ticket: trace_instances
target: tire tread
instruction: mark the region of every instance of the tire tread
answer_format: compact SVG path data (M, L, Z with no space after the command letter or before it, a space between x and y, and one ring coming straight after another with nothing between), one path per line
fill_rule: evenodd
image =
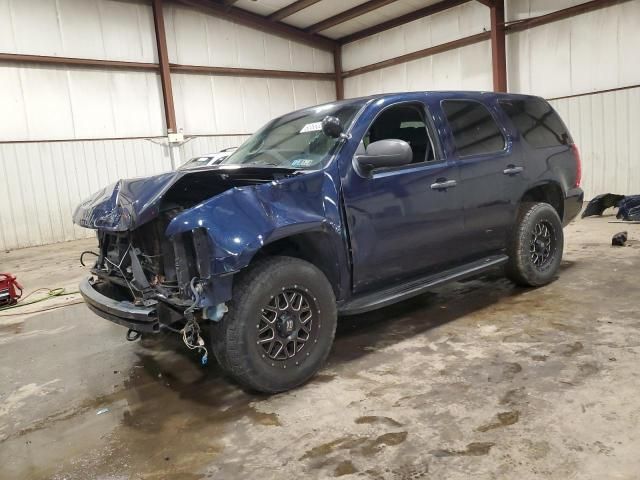
M326 283L328 288L331 292L332 306L322 305L322 310L328 313L328 318L337 317L335 301L332 290L324 274L313 265L297 258L282 256L274 256L256 260L251 267L244 271L239 272L233 288L233 298L229 305L229 311L220 322L212 326L211 339L212 349L220 365L225 372L244 387L266 393L276 393L293 388L304 383L315 374L317 369L312 371L304 378L286 387L271 385L259 375L251 365L245 351L243 332L247 320L243 307L253 292L272 287L271 279L279 269L295 270L304 267L312 267L316 272ZM333 321L333 327L329 331L331 345L335 335L335 321ZM330 347L320 360L320 364L324 363L329 353Z

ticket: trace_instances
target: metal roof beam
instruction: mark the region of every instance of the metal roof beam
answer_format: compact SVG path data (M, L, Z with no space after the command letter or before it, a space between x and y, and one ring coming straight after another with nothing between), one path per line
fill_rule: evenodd
M369 1L314 24L306 28L305 30L310 33L315 33L356 18L362 15L397 1L399 0L369 0Z
M473 0L444 0L435 4L422 8L416 10L401 16L345 36L337 40L343 45L373 35L427 16L435 14L466 3Z
M322 0L298 0L276 11L267 17L270 21L279 21L296 13L317 3Z
M272 21L260 15L232 6L226 6L206 0L178 0L183 4L199 9L204 12L262 31L283 37L321 49L332 52L337 42L326 37L312 33L306 31L283 23Z

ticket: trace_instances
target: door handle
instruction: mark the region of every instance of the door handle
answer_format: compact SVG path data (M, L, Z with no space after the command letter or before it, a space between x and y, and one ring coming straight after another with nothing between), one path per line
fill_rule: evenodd
M445 179L437 181L434 183L429 187L433 190L445 190L449 188L455 187L458 183L454 180L443 180Z
M505 175L516 175L523 172L524 171L524 167L520 166L508 165L506 169L502 170Z

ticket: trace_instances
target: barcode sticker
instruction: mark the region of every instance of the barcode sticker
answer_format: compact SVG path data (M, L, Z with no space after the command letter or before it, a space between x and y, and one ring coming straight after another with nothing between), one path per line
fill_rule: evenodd
M305 133L310 132L321 131L322 129L322 122L314 122L316 123L311 123L307 124L301 129L299 133Z

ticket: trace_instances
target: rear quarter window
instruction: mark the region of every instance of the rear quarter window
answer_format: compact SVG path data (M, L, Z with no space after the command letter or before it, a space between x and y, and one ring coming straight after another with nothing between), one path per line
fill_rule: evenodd
M525 100L500 100L499 103L501 107L510 119L523 138L532 146L536 148L550 147L572 143L571 137L564 124L555 110L545 101L541 99L527 99Z
M489 110L482 104L476 101L458 100L443 100L442 107L451 128L456 149L460 157L496 153L505 149L505 138Z

